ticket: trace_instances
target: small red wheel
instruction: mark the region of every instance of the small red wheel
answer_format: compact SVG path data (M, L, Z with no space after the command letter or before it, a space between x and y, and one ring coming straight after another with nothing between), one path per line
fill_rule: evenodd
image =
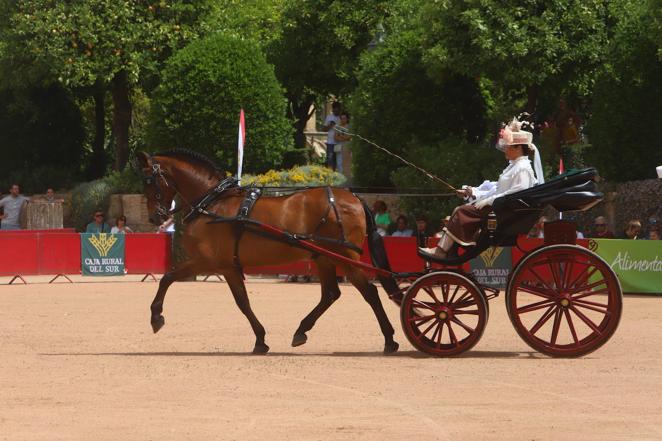
M618 278L606 262L592 252L579 246L569 245L553 245L538 249L522 259L513 272L506 291L506 303L509 316L517 332L527 344L536 350L551 356L575 357L590 353L606 343L615 331L620 320L622 308L622 292Z
M408 290L404 297L401 308L401 323L406 336L412 345L422 352L437 356L452 356L460 354L472 348L481 338L487 322L489 313L487 301L482 291L467 277L458 273L441 271L431 273L416 280Z

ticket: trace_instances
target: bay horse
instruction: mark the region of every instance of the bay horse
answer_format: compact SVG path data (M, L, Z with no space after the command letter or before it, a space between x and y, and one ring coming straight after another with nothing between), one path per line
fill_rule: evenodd
M187 219L180 238L187 258L163 276L151 306L151 325L155 334L164 326L163 305L167 290L173 282L201 274L220 274L225 277L237 305L248 320L256 337L253 354L266 354L270 348L265 342L265 330L251 309L245 286L242 267L275 265L310 259L317 265L321 286L321 300L301 322L293 337L292 346L298 346L307 342L307 334L319 318L341 295L336 276L336 267L341 267L349 280L359 291L374 312L385 340L384 353L397 352L399 345L393 338L394 330L385 312L376 288L361 268L294 246L290 243L263 237L248 229L242 233L237 228L237 222L221 222L213 223L214 219L233 218L243 206L248 191L245 186L223 189L210 198L210 189L218 188L228 181L227 175L203 155L188 150L178 149L152 155L142 152L136 156L141 169L151 222L159 224L172 214L168 211L176 196L178 209L188 210ZM315 244L354 261L359 261L359 252L365 239L367 226L371 225L372 217L364 203L347 189L318 187L300 190L286 196L257 198L250 210L250 219L293 233L312 236ZM209 204L202 209L200 203L209 198Z

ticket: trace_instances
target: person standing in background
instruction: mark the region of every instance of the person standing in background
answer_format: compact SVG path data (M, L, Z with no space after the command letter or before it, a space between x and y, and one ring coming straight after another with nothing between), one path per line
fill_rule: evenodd
M332 104L332 113L326 117L324 126L322 128L323 131L327 131L326 154L327 152L327 166L335 171L336 167L336 160L335 151L336 137L335 127L340 121L341 105L337 101Z
M13 184L10 188L10 194L0 200L0 206L4 211L0 218L1 222L0 229L5 230L21 230L20 219L21 210L24 204L29 202L30 198L20 195L20 189L18 184Z

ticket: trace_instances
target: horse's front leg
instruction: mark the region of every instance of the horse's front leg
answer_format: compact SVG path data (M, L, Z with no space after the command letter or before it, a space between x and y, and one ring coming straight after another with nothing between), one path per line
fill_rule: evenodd
M151 310L151 325L154 333L156 333L164 326L165 322L164 318L162 314L163 310L163 304L166 293L170 285L174 282L195 275L194 267L192 263L188 262L185 262L180 266L164 275L160 282L158 290L150 308Z
M265 342L265 337L266 331L253 312L248 298L243 278L243 273L239 270L233 269L223 273L230 288L236 303L239 308L248 320L252 328L256 338L253 354L265 354L269 351L269 347Z

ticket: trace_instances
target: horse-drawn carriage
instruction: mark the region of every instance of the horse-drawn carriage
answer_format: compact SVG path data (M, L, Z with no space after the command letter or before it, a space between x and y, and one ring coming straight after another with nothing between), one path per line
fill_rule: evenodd
M238 305L247 317L256 335L255 353L266 353L269 348L264 342L265 331L251 310L243 283L242 265L255 266L312 258L318 267L322 289L321 301L302 321L294 335L292 346L306 343L306 333L340 295L336 279L336 267L340 266L373 309L385 338L385 352L395 352L399 346L393 339L393 331L373 285L369 282L366 273L375 273L391 299L399 305L403 331L415 348L438 357L458 355L472 348L483 334L489 315L489 300L498 296L499 290L480 285L471 274L462 271L461 266L490 247L518 247L517 236L528 232L548 205L560 211L586 210L603 199L595 186L596 169L567 173L548 182L495 200L492 213L485 222L475 246L460 250L452 257L441 260L426 255L427 262L419 273L398 273L391 271L381 238L374 230L373 218L366 205L344 189L317 188L301 191L282 198L261 198L261 189L240 186L198 155L180 151L138 157L143 170L148 204L154 216L165 217L174 195L179 195L181 204L189 208L184 243L190 258L163 278L152 306L152 327L156 333L164 324L162 312L165 293L172 282L204 271L224 274ZM577 246L574 226L562 222L545 225L545 245L533 250L528 250L510 274L505 294L507 312L518 334L535 350L553 356L580 356L596 350L615 333L621 316L622 296L619 282L609 265L588 249ZM360 262L359 255L366 232L373 266Z

